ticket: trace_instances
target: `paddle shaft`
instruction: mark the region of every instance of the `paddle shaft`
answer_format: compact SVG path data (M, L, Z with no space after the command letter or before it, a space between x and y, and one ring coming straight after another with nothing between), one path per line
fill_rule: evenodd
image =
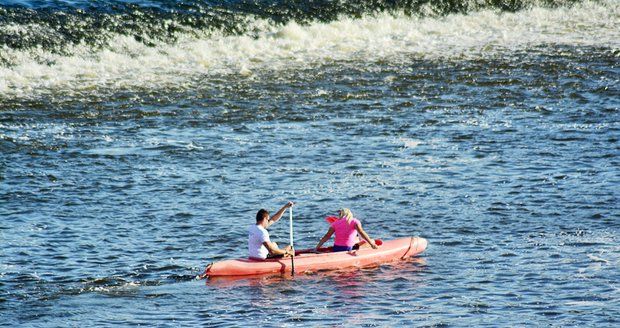
M290 238L290 246L294 249L293 243L294 239L293 234L293 222L292 207L290 207L289 210L289 218ZM291 272L293 276L295 272L294 265L294 257L295 255L293 250L293 254L291 256Z

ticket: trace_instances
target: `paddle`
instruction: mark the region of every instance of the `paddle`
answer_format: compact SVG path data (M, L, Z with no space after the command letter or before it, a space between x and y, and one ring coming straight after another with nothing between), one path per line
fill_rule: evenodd
M294 250L293 242L294 238L293 237L293 222L292 207L290 207L289 210L289 217L290 237L290 245L293 249ZM294 260L295 252L293 251L292 255L291 256L291 274L294 275L295 273L294 264Z

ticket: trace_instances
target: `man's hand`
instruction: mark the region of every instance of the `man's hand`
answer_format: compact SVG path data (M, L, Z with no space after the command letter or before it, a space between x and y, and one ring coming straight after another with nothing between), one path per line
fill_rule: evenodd
M278 212L269 219L267 226L268 227L279 220L283 214L285 210L293 206L295 204L291 201L290 201L282 207Z
M292 246L288 245L289 246L286 246L284 250L285 250L285 255L284 253L285 257L287 255L292 255L290 256L294 255L294 248Z

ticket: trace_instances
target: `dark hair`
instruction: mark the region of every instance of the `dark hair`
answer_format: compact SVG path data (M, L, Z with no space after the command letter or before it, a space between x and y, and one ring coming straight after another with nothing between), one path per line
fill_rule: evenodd
M258 223L264 219L265 217L269 218L269 213L268 211L264 209L261 209L257 212L256 217L256 222Z

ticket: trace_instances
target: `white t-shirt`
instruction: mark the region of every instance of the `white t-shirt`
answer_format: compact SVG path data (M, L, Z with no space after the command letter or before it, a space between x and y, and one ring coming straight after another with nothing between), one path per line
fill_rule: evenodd
M269 235L267 230L261 226L257 225L253 225L249 227L248 242L248 247L249 257L256 258L266 259L269 253L267 248L262 244L265 242L270 242Z

